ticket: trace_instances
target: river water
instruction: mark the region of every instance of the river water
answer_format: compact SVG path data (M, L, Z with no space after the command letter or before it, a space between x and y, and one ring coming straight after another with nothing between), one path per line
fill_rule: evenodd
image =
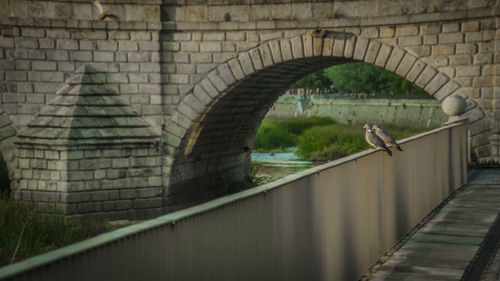
M291 152L292 148L285 152L252 152L252 165L253 169L256 169L254 179L257 183L261 184L276 180L287 175L292 174L311 167L315 165L313 162L305 160Z

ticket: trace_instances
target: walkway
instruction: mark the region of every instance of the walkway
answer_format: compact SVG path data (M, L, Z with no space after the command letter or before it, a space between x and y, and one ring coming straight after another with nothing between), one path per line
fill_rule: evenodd
M477 280L485 281L500 280L500 245L498 239L500 235L500 222L497 218L500 212L500 170L481 170L470 173L469 184L462 189L441 208L431 215L426 223L412 234L407 237L406 241L401 242L402 246L386 256L377 264L370 271L362 280L380 281L385 280L462 280L466 281Z

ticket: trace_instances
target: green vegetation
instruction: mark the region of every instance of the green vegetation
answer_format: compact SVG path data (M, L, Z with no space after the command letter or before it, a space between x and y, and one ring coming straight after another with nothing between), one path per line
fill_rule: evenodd
M71 244L96 235L113 229L112 225L108 223L101 223L90 220L82 221L75 218L64 217L62 210L53 209L54 214L49 215L40 213L32 206L17 203L10 200L10 184L5 163L1 158L0 165L0 267Z
M313 117L309 118L293 118L280 121L270 120L264 119L257 133L254 145L254 151L269 151L282 150L283 148L296 146L299 135L305 130L314 126L319 126L337 123L333 119L325 117Z
M396 74L374 65L359 62L357 63L347 63L331 67L305 77L293 85L292 88L318 89L322 91L333 87L335 92L343 91L349 93L370 93L378 95L395 96L418 96L431 98L425 91Z
M300 136L297 143L297 154L307 159L316 160L332 160L344 157L351 154L367 149L370 147L364 140L364 135L360 125L355 128L340 124L333 124L335 125L321 126L315 126L303 132Z
M90 220L82 222L74 218L65 217L62 213L52 215L40 214L34 207L16 203L3 196L0 200L0 266L4 266L40 254L71 244L113 229L112 225L108 223L101 223Z
M364 140L364 131L361 124L348 125L338 124L327 126L316 126L303 132L298 141L297 146L297 154L305 158L313 160L334 160L371 148ZM400 139L408 137L432 129L430 128L419 128L407 126L402 126L391 124L380 125L392 134L395 139Z
M294 118L280 121L274 120L264 120L257 134L254 147L254 151L279 151L286 147L296 147L295 153L309 160L334 160L370 148L364 139L364 131L361 124L346 125L337 123L333 119L327 118L311 117L313 118ZM410 136L431 129L429 128L418 128L407 126L402 126L386 124L381 126L389 131L397 139L405 138Z
M324 92L326 88L331 88L333 85L331 80L326 76L326 72L324 71L321 71L308 75L297 82L291 87L294 88L302 88L310 90L315 89L320 89L320 91Z

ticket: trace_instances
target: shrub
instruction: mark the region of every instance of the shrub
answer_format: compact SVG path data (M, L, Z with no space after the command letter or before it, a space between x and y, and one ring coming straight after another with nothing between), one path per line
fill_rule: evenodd
M281 149L285 147L292 146L294 145L291 137L287 129L275 121L264 120L257 133L254 144L254 150L272 150Z
M309 118L294 118L283 120L263 120L263 121L256 135L254 146L254 151L264 151L281 150L287 147L291 147L296 146L299 135L305 130L314 126L332 124L336 123L333 119L324 117L313 117Z
M279 121L290 133L297 136L301 134L305 130L310 128L314 126L322 126L327 125L336 124L336 121L328 117L309 117L305 118L293 118Z
M363 130L359 130L359 132L355 131L351 128L342 125L334 124L336 125L316 126L304 131L301 135L298 140L296 153L303 157L314 160L334 160L348 155L357 152L367 149L369 147L364 140Z

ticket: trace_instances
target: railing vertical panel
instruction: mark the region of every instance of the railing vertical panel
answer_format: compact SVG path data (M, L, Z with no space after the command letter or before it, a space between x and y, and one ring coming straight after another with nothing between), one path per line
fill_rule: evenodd
M194 207L112 232L26 261L0 270L0 279L13 280L105 280L219 280L355 280L377 259L450 194L466 182L467 146L467 129L465 125L452 125L405 140L402 144L404 152L394 151L394 157L389 157L381 151L368 151L303 172L272 183L225 197Z

